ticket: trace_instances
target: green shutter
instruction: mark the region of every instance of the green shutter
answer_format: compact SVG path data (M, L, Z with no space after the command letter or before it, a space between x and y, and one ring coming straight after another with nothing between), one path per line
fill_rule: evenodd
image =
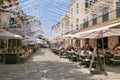
M108 21L108 13L103 15L102 16L102 20L103 22Z
M94 25L97 24L97 18L94 18L92 21L93 26Z
M116 4L116 18L119 18L120 16L120 1L117 1Z
M116 17L119 18L120 16L120 8L116 9Z

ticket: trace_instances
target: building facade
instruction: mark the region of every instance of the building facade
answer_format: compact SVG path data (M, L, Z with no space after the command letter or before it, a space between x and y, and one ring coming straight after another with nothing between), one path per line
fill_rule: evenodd
M118 0L71 0L70 4L73 4L71 5L70 6L71 16L74 16L72 17L74 18L71 17L70 20L72 32L70 32L74 34L76 33L89 30L94 29L100 27L104 27L102 26L113 24L119 22L120 18L119 19L120 15L119 13L120 11L120 7L119 9L120 1ZM105 45L103 46L106 48L111 48L111 49L117 44L119 44L120 40L118 36L113 36L109 37L105 37L104 40ZM94 40L96 39L85 39L83 43L90 45L92 45L94 47L100 45L101 47L101 44L100 39ZM77 11L81 13L78 14L79 16L80 25L78 29L79 30L75 29L76 27L76 22L78 22L76 15L77 17ZM81 11L79 11L76 9L78 4L78 2L80 6L79 9ZM73 26L72 24L73 22ZM114 40L114 44L113 42ZM73 27L75 28L72 28Z
M31 36L36 36L34 37L41 35L43 35L43 30L42 32L41 24L40 19L39 21L36 17L32 16L28 16L33 18L29 19L30 24L29 22L28 26L30 27L30 33L29 31L30 35Z
M56 43L56 42L60 43L58 42L63 42L63 43L66 49L69 45L70 41L69 39L64 39L62 36L66 34L69 34L67 33L71 30L70 25L70 16L69 12L67 12L63 14L60 19L59 22L51 27L51 32L52 42Z
M18 4L17 0L1 0L0 5L1 3L0 8L0 10L3 12L0 12L0 28L6 29L8 30L12 30L17 32L25 36L27 35L28 36L34 36L43 35L42 29L41 26L40 20L39 20L35 18L34 18L34 16L29 16L25 14L23 10L19 7L19 2ZM33 18L35 19L33 20L32 20ZM32 17L32 19L30 18Z
M57 42L58 39L57 38L61 35L62 35L61 29L60 26L60 22L58 22L58 23L52 26L51 29L51 38L52 42Z
M60 27L61 33L62 35L68 33L66 32L70 31L70 19L69 12L64 13L61 17L59 23L60 21Z
M85 15L85 9L84 11L85 7L84 5L85 1L86 0L71 0L70 5L70 27L71 25L70 29L71 27L71 32L73 32L77 30L81 29L81 25L79 24L83 23L83 19Z

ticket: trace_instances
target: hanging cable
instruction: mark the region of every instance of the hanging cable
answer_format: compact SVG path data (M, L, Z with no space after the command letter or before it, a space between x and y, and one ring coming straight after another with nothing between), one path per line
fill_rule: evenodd
M52 7L53 7L65 12L67 10L64 10L64 9L52 4L48 2L44 1L44 2Z
M70 8L69 7L68 5L61 4L63 3L57 2L55 0L55 3L62 6Z

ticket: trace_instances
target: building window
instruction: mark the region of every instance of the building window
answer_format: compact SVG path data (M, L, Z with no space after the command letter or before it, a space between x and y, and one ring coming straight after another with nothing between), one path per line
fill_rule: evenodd
M92 15L92 19L97 18L97 13L94 12Z
M103 22L108 21L108 14L104 14L103 16L102 14L102 20Z
M71 24L71 30L73 28L73 24Z
M108 7L104 7L102 11L103 16L104 14L108 14L109 10L108 12L109 8Z
M88 5L88 0L86 0L85 4L85 8L88 8L89 4Z
M71 32L73 28L73 22L71 22Z
M117 18L120 17L120 1L117 1L116 4L116 16Z
M88 21L87 21L83 23L83 28L89 27L88 26Z
M71 18L73 15L73 8L71 8Z
M97 48L103 48L104 47L105 49L108 48L108 37L105 37L103 38L103 41L102 40L101 38L97 39L97 44L96 45L97 45ZM102 42L104 42L102 43ZM103 43L104 43L104 44ZM103 45L102 45L103 44Z
M95 25L97 24L97 18L93 18L95 19L92 19L92 24Z
M62 29L64 26L63 21L62 23Z
M83 23L84 21L83 25L83 29L84 28L88 27L89 23L88 22L88 17L86 17L85 19L84 17Z
M76 24L76 30L80 29L79 28L79 24Z
M79 24L79 19L76 19L76 23Z
M93 13L92 16L92 23L93 25L97 24L97 14Z
M79 8L79 3L77 3L76 6L76 8Z
M79 13L79 9L76 9L76 13L78 14Z
M109 18L108 13L108 7L104 7L106 8L103 8L102 13L102 20L103 22L108 21L108 16Z
M15 22L14 17L10 17L10 25L16 24L16 20Z
M120 16L120 8L116 9L116 18L119 18Z
M78 30L79 24L79 19L76 19L76 30Z
M87 0L89 1L89 5L93 5L91 4L95 1L93 0Z
M79 11L79 3L76 3L76 12L78 15Z
M93 5L91 4L95 1L93 0L86 0L85 3L85 8L87 8L91 5Z

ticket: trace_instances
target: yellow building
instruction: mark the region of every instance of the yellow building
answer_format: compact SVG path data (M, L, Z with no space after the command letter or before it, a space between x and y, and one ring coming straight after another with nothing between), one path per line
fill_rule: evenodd
M66 49L70 44L69 45L70 41L71 40L67 39L65 40L62 36L66 34L71 30L70 25L70 16L69 12L67 12L63 14L60 19L58 23L57 24L52 26L51 31L51 36L52 34L51 38L52 36L52 41L55 42L63 42L65 46Z
M60 29L62 33L62 35L67 33L70 29L70 22L69 24L70 20L69 12L66 13L64 13L61 17L59 23L60 21Z
M77 28L76 26L76 22L78 22L77 17L77 13L76 15L77 7L78 9L79 7L80 12L79 10L79 18L78 16L80 23L79 28L77 29L72 29L72 33L75 33L73 34L80 32L89 30L108 25L116 23L120 21L120 13L119 15L120 11L120 7L119 9L120 1L118 0L71 0L70 4L71 18L70 17L71 25L71 29L72 27ZM105 43L104 47L106 48L110 48L112 49L116 44L120 43L120 37L114 36L110 36L112 37L108 37L104 38L104 43ZM96 40L92 39L86 39L84 43L89 45L96 46L100 45L101 47L101 44L100 39ZM77 6L77 5L81 5L78 7ZM73 23L74 25L71 24ZM72 17L73 15L73 19Z

